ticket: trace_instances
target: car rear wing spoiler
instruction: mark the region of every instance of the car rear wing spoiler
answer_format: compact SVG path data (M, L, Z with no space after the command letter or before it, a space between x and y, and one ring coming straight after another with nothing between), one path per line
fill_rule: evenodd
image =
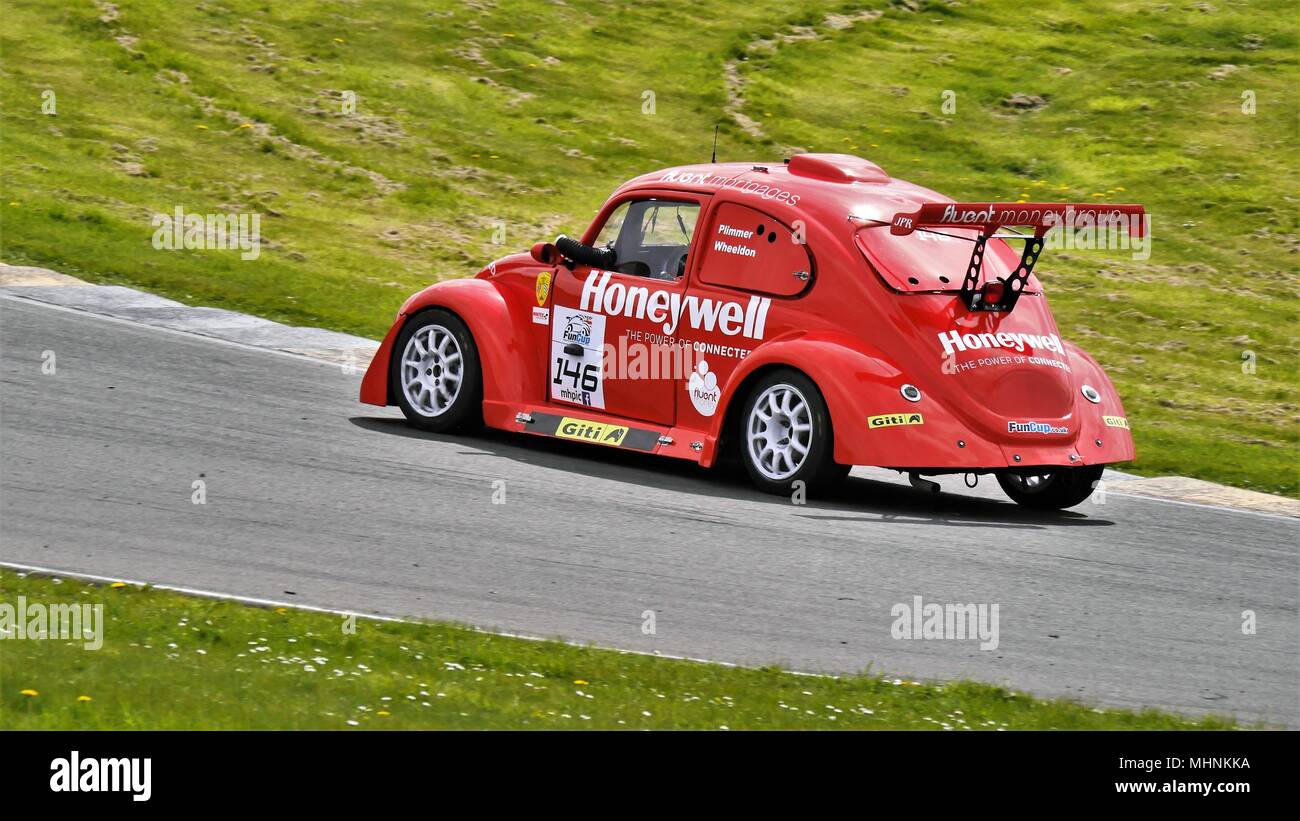
M896 213L890 223L890 233L901 237L916 231L949 228L975 229L979 231L961 290L962 299L971 311L1011 311L1024 287L1044 246L1043 236L1052 228L1069 229L1087 227L1095 229L1126 228L1130 236L1142 237L1146 235L1147 221L1144 207L1132 204L1092 204L1005 202L978 203L923 203L916 211ZM1020 264L1007 278L981 284L980 280L985 244L990 238L1026 240ZM1009 231L1016 227L1033 228L1033 234ZM1010 233L998 233L998 229L1007 229Z

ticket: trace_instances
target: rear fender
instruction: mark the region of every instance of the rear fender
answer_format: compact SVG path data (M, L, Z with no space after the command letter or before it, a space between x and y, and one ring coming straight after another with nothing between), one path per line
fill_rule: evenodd
M772 340L750 354L730 377L721 398L728 412L718 415L713 437L721 437L743 412L743 405L754 383L763 371L784 366L805 373L818 387L828 407L834 433L834 460L842 464L894 467L922 466L956 468L1003 464L1003 455L996 444L973 434L968 425L949 410L924 381L906 373L897 362L859 338L836 332L816 332ZM909 382L923 389L920 401L912 402L904 398L900 389ZM704 454L708 465L717 457L715 452Z
M1122 402L1112 382L1102 368L1089 354L1070 342L1065 342L1064 347L1069 358L1074 392L1074 409L1078 427L1077 449L1085 464L1107 464L1133 460L1136 454L1128 419ZM1095 405L1083 396L1084 385L1092 387L1100 394L1101 402Z

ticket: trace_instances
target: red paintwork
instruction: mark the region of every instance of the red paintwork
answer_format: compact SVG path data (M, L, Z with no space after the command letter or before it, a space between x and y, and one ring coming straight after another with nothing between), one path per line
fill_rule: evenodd
M1061 337L1037 278L1031 278L1012 313L969 312L958 298L971 244L912 230L938 224L954 235L971 228L970 218L944 221L947 197L892 177L871 162L843 155L799 155L787 165L727 163L680 167L643 175L617 188L581 239L589 244L620 202L649 197L699 203L700 210L684 275L676 282L541 263L527 252L503 257L471 278L437 283L407 299L362 382L361 400L388 405L389 348L405 320L426 307L444 307L464 319L477 341L484 372L484 417L488 426L526 432L515 414L542 412L647 428L674 438L653 452L713 464L729 410L743 402L750 377L771 366L802 370L819 386L833 418L835 459L842 463L940 471L994 469L1011 466L1109 464L1135 457L1130 431L1102 420L1126 415L1112 384L1094 360ZM584 287L617 308L627 288L647 288L650 307L684 303L673 337L726 348L704 357L716 380L717 406L710 415L700 412L684 380L603 378L604 410L551 400L552 328L534 321L538 276L545 271L554 279L542 307L583 309ZM605 320L605 343L616 348L631 334L664 334L664 321L588 309ZM1062 204L955 204L993 214L976 226L1043 225L1004 214L1029 208L1058 214ZM984 271L1003 277L1019 263L1020 251L996 239L988 241ZM720 302L738 304L721 310L712 330L691 327L692 308ZM869 428L867 417L920 412L924 424ZM755 248L755 258L712 251L718 240ZM1067 433L1010 432L1007 423L1038 423ZM1141 207L1093 204L1073 208L1141 215ZM756 220L779 235L771 244L753 236ZM899 395L902 384L916 385L923 397L913 404ZM1085 383L1101 393L1099 405L1082 398ZM811 257L811 277L805 282L792 276ZM721 224L743 232L719 234ZM789 241L800 232L806 246ZM911 228L895 217L912 217Z

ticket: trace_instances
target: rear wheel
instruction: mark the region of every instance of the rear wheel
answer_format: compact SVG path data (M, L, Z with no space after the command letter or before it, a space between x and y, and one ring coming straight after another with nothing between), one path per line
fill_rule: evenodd
M1081 503L1091 495L1104 470L1103 466L1089 466L1076 468L1058 468L1046 469L1039 473L1002 472L997 474L997 481L1008 496L1019 505L1037 509L1054 510L1072 507Z
M811 490L821 490L841 480L850 468L833 461L833 434L828 410L815 384L803 374L793 370L782 369L773 371L761 378L750 393L739 421L741 460L752 481L762 490L778 494L789 494L798 481Z
M458 317L442 308L419 313L409 321L399 335L393 349L390 380L397 403L410 423L422 429L437 432L448 432L474 425L481 417L482 391L482 375L477 349L470 331Z

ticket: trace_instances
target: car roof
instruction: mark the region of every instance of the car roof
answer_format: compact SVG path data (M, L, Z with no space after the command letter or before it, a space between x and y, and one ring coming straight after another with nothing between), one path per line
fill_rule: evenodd
M749 193L759 201L766 201L771 209L791 215L796 210L822 220L843 220L850 216L888 221L899 211L914 210L922 202L951 202L950 198L918 185L891 177L877 164L854 155L806 153L796 155L785 161L708 163L667 168L641 175L625 183L615 191L614 196L642 189L669 189L709 195L732 190L742 202Z

